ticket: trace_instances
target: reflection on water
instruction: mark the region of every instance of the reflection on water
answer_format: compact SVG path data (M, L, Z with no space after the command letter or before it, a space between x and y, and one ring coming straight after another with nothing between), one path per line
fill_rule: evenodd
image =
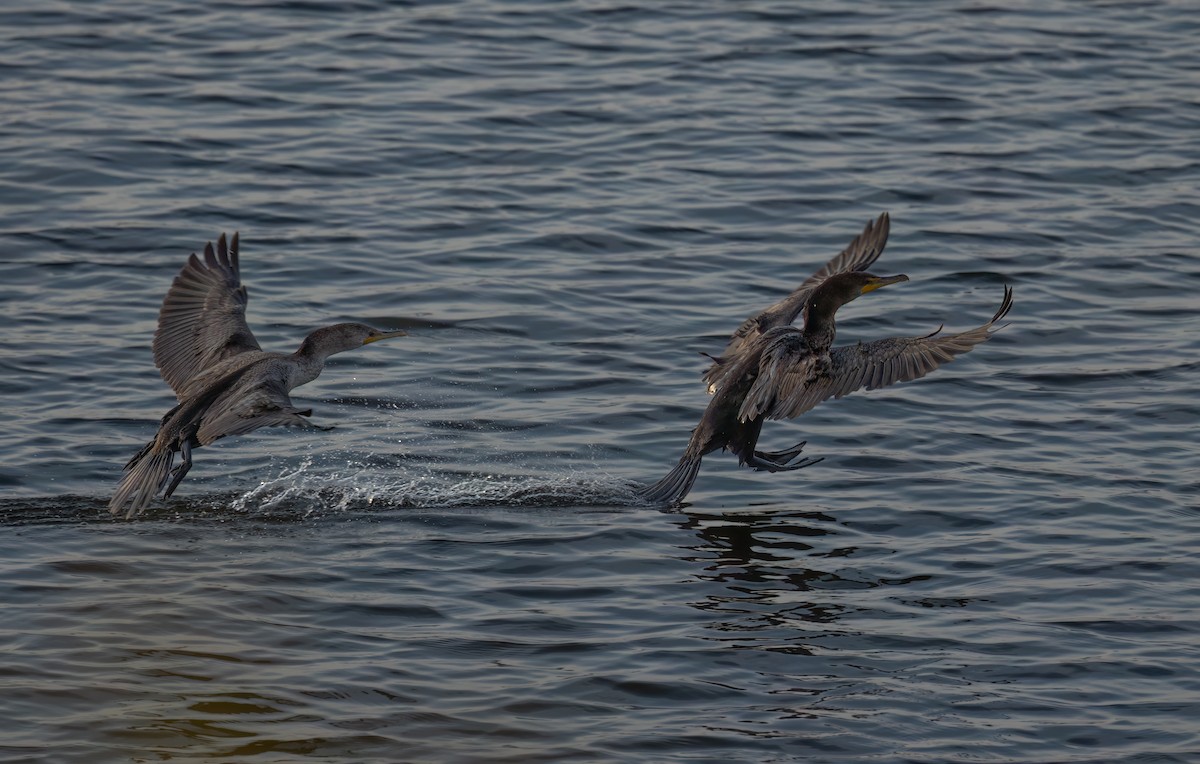
M834 518L820 513L773 512L764 514L708 515L689 513L683 527L696 532L702 543L690 548L696 553L688 559L705 564L703 579L724 584L724 590L695 605L722 618L710 626L722 633L715 638L739 646L810 656L809 638L822 633L809 624L833 624L842 613L839 605L815 601L817 591L850 583L835 573L811 567L814 558L823 555L804 539L837 535L836 530L813 525L834 523ZM853 546L827 554L832 557L849 556L854 550Z

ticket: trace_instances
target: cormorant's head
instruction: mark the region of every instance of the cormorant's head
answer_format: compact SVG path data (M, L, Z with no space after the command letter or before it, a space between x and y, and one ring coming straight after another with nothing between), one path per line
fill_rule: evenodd
M341 323L315 330L305 339L300 352L309 352L321 357L326 357L384 339L408 335L403 331L382 331L360 323Z
M839 273L826 279L812 291L808 304L804 308L805 326L821 326L829 324L840 307L866 293L888 285L908 281L908 276L880 276L863 271L853 271L846 273Z
M808 302L807 312L815 311L823 316L831 316L838 308L864 294L888 285L910 280L906 275L880 276L861 271L852 271L831 276L815 288Z

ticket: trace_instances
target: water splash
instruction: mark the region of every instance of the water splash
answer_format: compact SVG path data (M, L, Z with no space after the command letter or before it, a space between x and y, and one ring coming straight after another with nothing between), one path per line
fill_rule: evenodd
M522 507L574 506L640 506L635 485L597 470L585 472L574 470L557 475L460 473L424 468L414 470L410 465L402 472L381 471L379 466L350 461L335 469L322 468L309 456L296 465L283 467L275 477L268 479L229 502L228 506L236 512L302 509L305 517L315 512L376 509L503 506Z
M524 507L606 507L645 506L637 496L637 484L608 474L595 465L587 470L571 469L558 474L502 474L495 472L446 471L444 467L405 465L402 470L385 468L365 461L320 459L309 454L298 463L282 464L274 477L263 480L248 490L237 492L214 492L174 498L154 505L138 518L144 520L179 520L247 515L260 519L293 520L327 513L421 508ZM65 495L0 500L0 526L55 523L111 522L115 519L107 510L105 497Z

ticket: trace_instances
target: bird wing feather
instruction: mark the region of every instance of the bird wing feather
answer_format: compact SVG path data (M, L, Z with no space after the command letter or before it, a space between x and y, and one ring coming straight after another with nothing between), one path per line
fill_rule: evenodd
M744 321L730 338L723 353L705 373L703 378L711 393L719 388L722 374L720 368L725 360L738 355L761 334L773 328L790 325L799 316L812 290L828 278L839 273L863 270L875 262L882 253L886 245L890 229L890 216L884 212L877 220L868 222L862 232L851 241L849 245L808 278L790 294L770 307Z
M215 251L211 243L206 244L203 260L193 254L175 279L163 302L153 343L154 359L162 377L180 397L187 382L199 373L220 361L243 352L261 349L245 320L247 292L240 282L238 251L238 236L235 232L230 246L226 245L225 234L220 235Z
M273 373L268 366L261 374L247 375L245 383L236 385L221 395L208 410L197 433L197 439L201 445L207 445L223 437L244 434L263 427L276 426L308 426L308 421L302 418L311 415L311 409L298 409L292 402L288 394L288 389L281 376Z
M810 354L782 352L785 343L777 341L763 352L759 373L739 412L739 419L745 422L761 416L775 420L795 418L829 398L839 398L859 389L876 389L900 382L918 379L990 338L1012 305L1012 289L1006 286L1001 305L991 320L977 328L955 334L941 334L941 329L925 336L905 338L889 338L830 350L828 367L821 369ZM771 352L776 345L781 351Z
M841 252L803 282L793 293L800 292L809 292L831 276L842 273L864 270L874 263L882 253L886 245L890 229L890 218L888 213L882 213L877 220L868 222L861 233L852 240ZM787 323L792 323L805 302L801 300L799 305Z
M770 410L777 400L792 397L815 377L821 358L810 351L801 330L790 326L775 328L762 337L763 348L758 360L757 374L739 409L739 421L749 421L757 418L761 412ZM747 354L752 353L753 349L748 349Z

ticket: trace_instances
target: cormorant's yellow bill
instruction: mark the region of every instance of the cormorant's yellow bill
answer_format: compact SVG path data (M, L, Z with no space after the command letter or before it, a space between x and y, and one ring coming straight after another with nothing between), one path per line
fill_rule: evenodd
M896 276L876 277L872 277L862 288L862 293L870 292L885 286L897 283L909 281L909 277L905 275L901 274Z
M397 331L375 332L367 336L363 341L363 345L390 338L404 336L408 336L408 332L401 330L395 330Z

